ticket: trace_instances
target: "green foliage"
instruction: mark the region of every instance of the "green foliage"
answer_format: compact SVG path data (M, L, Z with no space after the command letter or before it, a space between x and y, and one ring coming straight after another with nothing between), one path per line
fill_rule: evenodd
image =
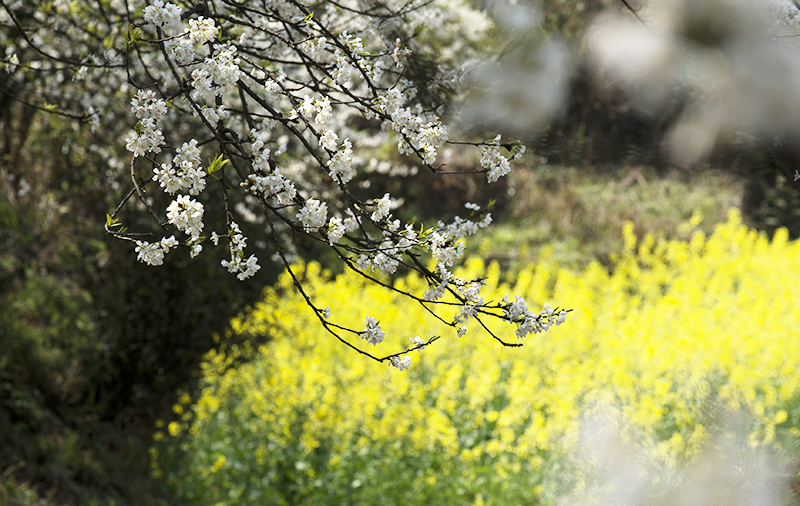
M699 228L710 234L714 225L725 220L727 210L740 204L744 190L744 182L732 175L719 171L709 171L694 175L676 172L664 175L651 168L640 166L628 166L603 168L538 165L535 158L527 158L534 168L518 170L509 175L508 197L502 200L496 213L499 217L495 225L481 232L468 243L468 251L489 260L497 260L503 268L520 269L533 262L550 261L558 264L585 265L596 259L609 266L613 255L623 247L622 226L629 221L633 223L635 232L640 237L650 233L672 238L684 238L685 228L679 225L696 214L704 218Z
M155 418L167 417L179 388L191 389L201 356L216 345L211 333L224 331L231 316L259 294L258 284L243 284L219 267L222 257L211 254L190 264L188 252L181 258L170 259L163 270L137 264L130 244L113 240L104 233L104 225L117 232L140 218L123 213L113 218L106 213L122 198L122 186L108 166L113 153L96 148L109 130L93 135L68 119L49 115L0 99L0 119L5 134L0 140L0 179L5 183L0 194L0 429L0 473L26 497L34 494L60 504L122 503L153 504L161 486L149 478L147 445ZM261 272L266 282L273 273L266 269Z

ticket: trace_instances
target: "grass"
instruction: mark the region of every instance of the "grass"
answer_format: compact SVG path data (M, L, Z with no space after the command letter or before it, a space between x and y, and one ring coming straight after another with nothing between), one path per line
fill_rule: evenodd
M665 174L641 166L625 167L611 171L592 167L567 167L544 165L533 169L518 169L509 174L507 203L494 225L468 241L468 254L478 254L487 260L497 260L506 269L513 271L547 257L563 265L582 266L595 258L608 265L623 245L622 230L625 222L632 222L637 236L641 237L648 233L667 238L678 238L691 231L680 226L698 212L703 219L697 228L709 233L715 224L725 221L728 209L740 208L745 183L733 175L722 171L706 171L693 175L676 171Z

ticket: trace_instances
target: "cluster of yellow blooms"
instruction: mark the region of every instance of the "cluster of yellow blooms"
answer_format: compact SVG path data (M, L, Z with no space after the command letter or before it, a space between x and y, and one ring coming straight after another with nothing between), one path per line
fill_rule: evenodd
M245 316L233 322L236 332L270 335L273 341L254 352L258 358L236 369L224 370L228 357L211 353L204 364L204 391L191 407L194 414L183 443L188 460L182 463L208 493L223 475L227 499L280 496L288 502L309 502L327 486L343 502L372 502L368 492L396 478L420 499L427 491L444 502L505 504L507 498L491 495L491 490L508 490L509 481L520 483L526 497L547 502L549 487L564 481L563 456L575 448L582 421L591 413L611 406L627 432L646 442L648 451L669 468L694 457L710 440L709 420L720 412L746 412L750 446L777 445L776 430L790 439L799 438L800 404L800 313L795 306L800 285L800 243L787 240L786 230L779 230L771 240L744 226L734 211L708 238L698 231L685 241L662 241L648 236L638 243L631 227L625 228L626 245L612 272L595 262L582 269L566 269L545 260L523 271L509 287L498 282L499 268L471 259L461 275L469 279L486 275L485 299L515 293L537 303L571 304L569 324L527 338L522 348L506 348L478 330L459 340L453 329L435 321L420 305L348 274L331 279L314 264L299 267L317 304L332 307L331 321L356 327L366 313L378 315L388 343L402 350L414 336L443 336L411 357L414 363L406 372L364 359L325 333L287 275ZM403 290L421 294L428 286L413 274L396 282ZM491 329L502 337L508 329L499 321ZM183 432L178 424L168 431L173 435ZM442 490L453 487L451 497Z

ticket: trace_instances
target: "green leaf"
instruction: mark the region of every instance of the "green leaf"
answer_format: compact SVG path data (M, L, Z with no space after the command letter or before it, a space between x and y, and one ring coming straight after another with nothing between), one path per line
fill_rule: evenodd
M110 227L116 227L121 225L121 224L118 219L114 218L113 218L107 213L106 217L107 219L107 225Z
M491 199L493 200L490 200L487 206L487 209L493 209L496 203L496 199Z
M132 24L129 23L128 32L128 44L135 44L142 40L142 32L138 29L134 28Z
M306 16L302 21L302 23L309 23L312 19L314 15L314 12L312 12Z
M223 168L223 166L229 162L229 160L223 158L223 154L219 154L211 163L208 169L208 173L211 174Z

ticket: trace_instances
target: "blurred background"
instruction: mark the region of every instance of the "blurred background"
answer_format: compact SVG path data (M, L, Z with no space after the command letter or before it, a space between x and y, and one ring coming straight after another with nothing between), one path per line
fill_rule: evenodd
M796 36L800 11L792 2L765 2L762 10L731 0L638 3L607 0L518 2L451 4L478 14L486 23L469 65L466 84L447 113L458 137L498 132L521 140L529 149L510 176L491 186L480 176L435 176L424 171L403 180L376 169L363 177L379 195L385 190L404 200L401 217L427 223L462 213L464 203L497 201L493 225L468 243L466 272L487 276L494 298L519 292L533 307L545 302L574 309L564 326L532 339L520 350L502 348L476 329L461 340L390 297L345 276L331 253L300 244L307 283L341 321L357 326L366 313L378 315L399 350L413 335L445 337L413 358L412 368L401 372L363 361L320 333L274 263L265 262L253 282L241 283L218 266L222 257L212 251L193 260L168 257L158 270L138 263L130 246L105 236L103 222L128 190L119 160L126 157L115 115L99 129L25 105L31 83L0 71L0 473L0 504L397 504L716 503L753 497L756 504L791 502L800 418L796 299L800 205L797 130L800 81ZM3 26L5 41L24 62L37 58L11 26ZM440 156L452 167L476 168L479 155L449 149ZM722 496L704 496L707 483L724 484ZM392 150L382 150L390 163L410 163ZM397 281L422 290L418 278ZM123 115L129 97L119 97Z

